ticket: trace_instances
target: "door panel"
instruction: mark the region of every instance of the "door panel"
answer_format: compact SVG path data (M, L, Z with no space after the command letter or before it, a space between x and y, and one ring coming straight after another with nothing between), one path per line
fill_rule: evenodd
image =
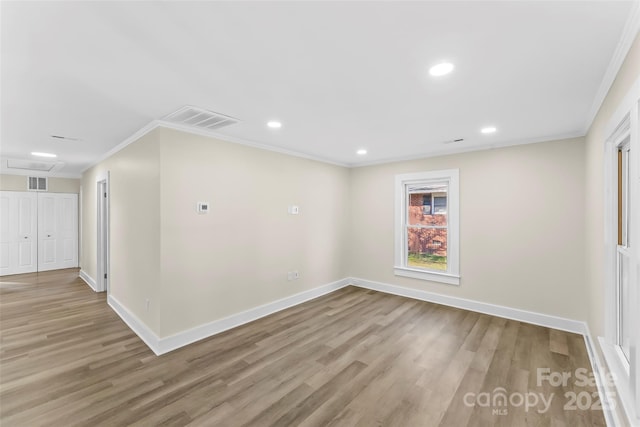
M5 271L9 270L10 266L10 244L7 242L1 242L0 245L0 271ZM7 274L12 274L10 273L4 273Z
M73 240L66 238L65 238L63 242L62 261L67 262L72 262L75 254L75 246Z
M10 249L12 241L18 237L11 235L12 233L10 226L10 206L12 201L9 194L2 193L0 196L0 272L3 274L12 274L11 272L10 255L11 249Z
M78 267L78 215L77 194L50 193L46 194L38 193L39 246L39 254L38 271L44 271L56 269Z
M36 193L1 191L0 196L0 275L27 273L37 271L37 197Z
M78 215L77 194L20 192L0 191L0 275L18 274L56 269L78 267Z

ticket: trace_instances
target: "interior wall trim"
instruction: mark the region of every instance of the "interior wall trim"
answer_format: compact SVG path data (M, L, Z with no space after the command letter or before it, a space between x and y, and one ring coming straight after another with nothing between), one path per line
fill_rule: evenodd
M108 296L108 303L112 308L123 320L149 347L157 355L164 354L197 341L207 338L225 331L250 322L332 292L349 285L349 279L343 279L327 284L299 293L265 304L210 322L192 328L169 336L160 338L143 322L111 295Z
M96 281L87 273L83 270L81 269L79 273L79 277L95 292L98 292L97 289Z
M580 334L584 334L584 322L550 315L518 309L487 303L455 297L409 288L358 278L352 278L351 283L356 286L386 293L444 305L519 321L574 333Z

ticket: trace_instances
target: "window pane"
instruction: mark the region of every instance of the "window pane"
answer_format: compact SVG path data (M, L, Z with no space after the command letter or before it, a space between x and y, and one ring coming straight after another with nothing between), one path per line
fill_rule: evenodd
M434 214L446 214L447 201L446 196L434 196Z
M407 263L408 267L420 268L432 270L447 271L447 228L427 228L407 227L408 256Z
M446 183L441 184L427 185L411 185L407 187L409 204L407 211L408 219L408 225L439 226L447 227L447 195L448 187Z
M619 254L620 271L619 272L619 296L620 300L619 305L619 344L627 360L630 360L630 338L634 330L631 319L632 309L630 294L630 261L628 256Z

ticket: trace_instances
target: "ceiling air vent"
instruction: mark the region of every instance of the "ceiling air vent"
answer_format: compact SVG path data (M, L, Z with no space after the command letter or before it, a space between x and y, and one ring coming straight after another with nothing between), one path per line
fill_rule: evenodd
M48 179L45 177L29 177L27 178L28 182L28 190L31 191L48 191Z
M7 169L20 169L36 171L47 172L51 172L57 164L56 162L45 162L29 160L13 159L7 159Z
M191 106L185 106L163 118L163 120L169 122L207 130L214 130L238 123L239 120L228 116Z

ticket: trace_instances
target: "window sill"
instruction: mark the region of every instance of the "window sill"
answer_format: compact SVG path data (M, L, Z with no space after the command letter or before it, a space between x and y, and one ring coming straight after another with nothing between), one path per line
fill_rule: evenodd
M394 269L394 275L400 276L423 280L438 282L453 285L460 286L460 277L461 276L447 273L441 273L429 271L429 272L423 270L404 267L400 267L396 266Z

